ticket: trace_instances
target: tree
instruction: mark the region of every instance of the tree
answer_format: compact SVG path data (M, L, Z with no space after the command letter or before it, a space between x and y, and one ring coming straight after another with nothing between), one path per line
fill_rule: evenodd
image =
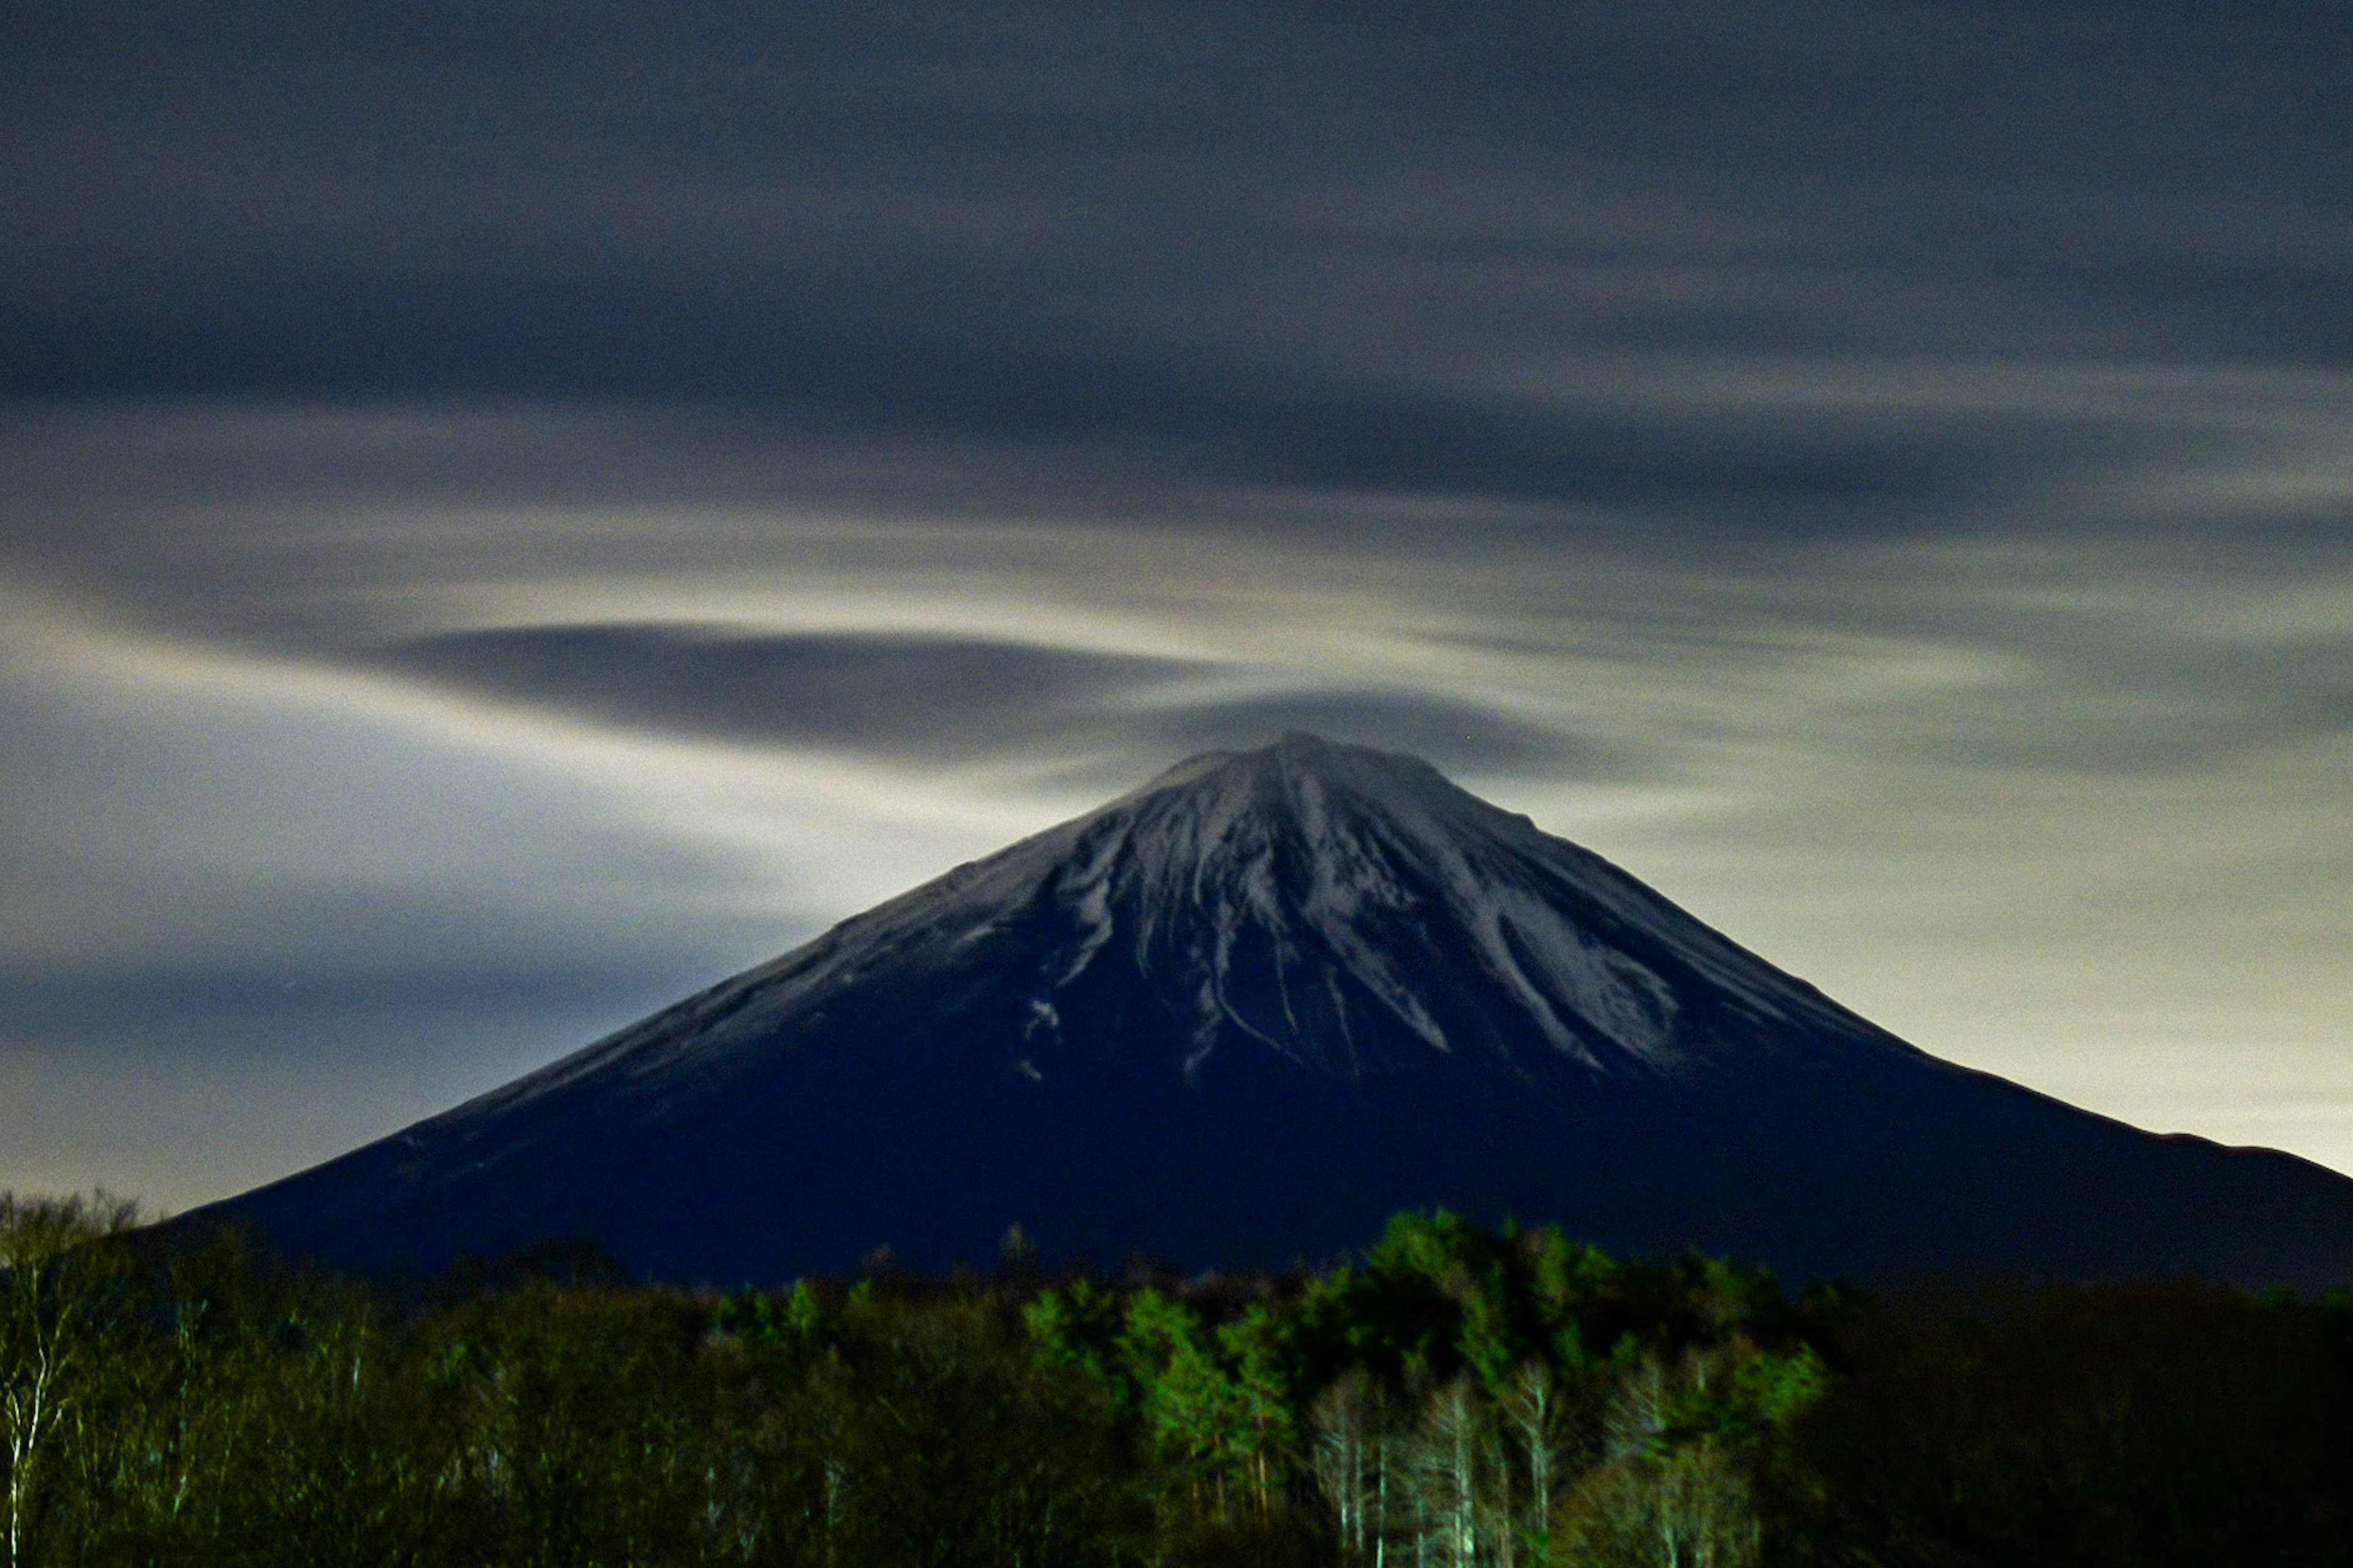
M1388 1416L1378 1384L1361 1368L1353 1368L1328 1385L1308 1415L1314 1439L1312 1461L1314 1477L1334 1512L1336 1540L1352 1561L1361 1562L1375 1554L1367 1549L1387 1532Z
M1222 1517L1225 1487L1249 1422L1240 1393L1219 1363L1200 1318L1187 1305L1148 1288L1131 1298L1119 1346L1129 1377L1139 1392L1141 1412L1157 1451L1191 1470L1197 1487L1204 1477L1210 1480Z
M96 1342L111 1287L123 1277L121 1259L103 1244L135 1223L135 1206L97 1193L90 1199L24 1197L0 1191L0 1441L5 1441L6 1534L9 1568L19 1568L27 1559L46 1473L59 1435L98 1370Z
M1651 1352L1626 1359L1606 1415L1605 1461L1581 1477L1566 1500L1551 1544L1556 1562L1619 1568L1747 1568L1759 1555L1761 1534L1744 1453L1735 1445L1746 1431L1719 1415L1746 1347L1735 1344L1686 1352L1672 1367Z
M1496 1411L1518 1451L1528 1484L1527 1510L1530 1526L1525 1532L1539 1549L1547 1536L1555 1499L1568 1457L1566 1438L1567 1403L1549 1366L1541 1359L1526 1360L1494 1400Z
M1481 1484L1493 1468L1488 1463L1491 1432L1469 1377L1461 1374L1434 1393L1425 1406L1417 1450L1418 1504L1423 1532L1438 1549L1438 1560L1451 1568L1468 1568L1478 1559L1483 1500L1491 1489Z
M1293 1399L1283 1368L1287 1350L1283 1326L1265 1306L1252 1303L1238 1320L1219 1325L1217 1334L1219 1350L1229 1369L1226 1384L1229 1421L1229 1448L1252 1481L1261 1520L1272 1510L1276 1455L1286 1448L1293 1436Z

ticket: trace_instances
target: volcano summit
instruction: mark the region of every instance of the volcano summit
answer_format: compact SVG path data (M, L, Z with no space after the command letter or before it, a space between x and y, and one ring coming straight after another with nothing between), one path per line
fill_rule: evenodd
M321 1166L186 1217L242 1217L287 1249L361 1269L418 1268L557 1237L592 1238L637 1272L730 1282L846 1268L881 1244L917 1266L987 1258L1015 1222L1052 1258L1081 1251L1109 1263L1143 1249L1193 1266L1312 1262L1366 1245L1395 1209L1443 1205L1485 1218L1557 1224L1614 1249L1725 1251L1799 1276L1996 1272L2083 1278L2180 1274L2311 1288L2353 1280L2353 1181L2287 1155L2147 1134L1923 1054L1726 940L1599 858L1467 795L1420 761L1294 734L1266 749L1197 756L1123 798L944 876L517 1082Z

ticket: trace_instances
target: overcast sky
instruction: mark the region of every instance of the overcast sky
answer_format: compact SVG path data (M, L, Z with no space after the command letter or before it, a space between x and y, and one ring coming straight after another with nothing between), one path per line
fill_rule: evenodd
M1732 936L1922 1047L2147 1126L2353 1160L2353 10L2347 5L1650 3L1022 5L28 0L0 16L0 1187L114 1189L178 1208L289 1172L456 1102L1196 752L1302 728L1428 756L1468 786L1605 854Z

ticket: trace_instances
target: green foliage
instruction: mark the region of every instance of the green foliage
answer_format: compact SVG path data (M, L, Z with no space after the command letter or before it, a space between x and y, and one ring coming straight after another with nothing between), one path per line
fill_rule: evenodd
M1810 1346L1801 1342L1785 1355L1762 1351L1738 1363L1733 1374L1734 1408L1739 1412L1746 1429L1751 1431L1779 1426L1803 1412L1821 1396L1829 1385L1829 1369Z
M1116 1298L1082 1276L1062 1288L1043 1290L1023 1309L1023 1320L1041 1359L1050 1366L1075 1372L1103 1386L1122 1407L1134 1408L1136 1391L1122 1372L1119 1342L1124 1316Z
M628 1286L575 1269L554 1280L484 1270L437 1294L397 1296L280 1267L227 1237L165 1258L121 1244L120 1209L4 1201L0 1384L28 1432L23 1392L46 1376L42 1426L8 1463L18 1568L175 1563L335 1568L566 1568L570 1565L1047 1565L1640 1564L2353 1563L2353 1296L2311 1303L2187 1287L2036 1292L1932 1313L1817 1289L1791 1303L1766 1275L1710 1259L1620 1260L1538 1227L1488 1231L1442 1213L1400 1216L1357 1264L1318 1276L1111 1283L1021 1269L928 1281L900 1272L722 1295Z
M1189 1306L1148 1288L1130 1298L1116 1348L1124 1379L1136 1392L1138 1406L1157 1453L1214 1478L1233 1468L1246 1423L1240 1392L1218 1352L1217 1340Z

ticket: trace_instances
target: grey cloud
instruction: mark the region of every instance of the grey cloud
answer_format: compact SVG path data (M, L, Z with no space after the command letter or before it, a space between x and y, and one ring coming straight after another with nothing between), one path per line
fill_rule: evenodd
M1961 698L1924 705L1909 721L1888 723L1875 731L1874 743L1899 753L1968 769L2018 769L2116 779L2191 774L2231 766L2250 754L2353 737L2353 646L2221 647L2193 636L2151 637L2145 632L2102 635L2077 623L2063 634L2051 626L2005 645L2028 662L2019 676Z
M219 713L93 731L85 712L2 713L0 988L37 968L51 1036L170 1038L182 1062L245 1040L339 1037L383 1079L420 1029L453 1061L526 1033L543 1056L587 1033L546 1026L593 954L617 1013L786 944L757 907L842 914L931 856L980 852L1024 799L1041 822L1200 746L1250 744L1290 726L1409 749L1542 799L1547 779L1657 813L1619 847L1737 841L1718 891L1785 876L1831 931L1859 919L1832 879L1948 810L1979 847L1928 872L1964 902L2016 837L1998 784L2051 793L2052 834L2082 838L2141 784L2235 785L2283 756L2316 802L2342 791L2310 758L2345 732L2352 682L2338 629L2235 644L2197 629L2200 595L2348 580L2353 136L2341 84L2353 16L2333 0L2168 11L2128 3L1512 0L1482 8L1366 5L416 4L100 0L0 9L0 580L134 663L191 647L249 672L299 659L301 689L375 702L388 676L614 727L756 747L744 773L821 776L807 750L855 752L959 826L850 823L856 865L830 870L814 800L615 802L596 771L485 771L396 728L370 746L311 723L237 728ZM892 626L977 571L1037 617L1032 643L674 626L647 616L798 616L834 583L892 601ZM1058 641L1133 613L1208 661L1104 657ZM2308 867L2262 889L2330 932L2342 889ZM1914 974L1922 956L1870 934L1861 977ZM1264 607L1319 621L1289 664ZM1959 1016L1982 1011L1984 949L1938 961L1971 975ZM1130 542L1184 579L1123 582ZM457 703L394 704L486 734ZM541 586L569 626L520 626ZM2251 842L2292 817L2253 803Z
M2213 359L2343 357L2348 257L2305 239L2353 180L2353 138L2327 113L2329 11L2247 8L2196 27L2113 8L1855 7L1514 5L1442 17L1259 8L704 7L691 18L601 5L398 25L334 4L222 26L208 7L12 17L17 259L0 266L1 386L18 395L517 395L749 402L835 434L907 432L1015 441L1116 439L1145 470L1173 461L1228 480L1335 483L1738 508L1749 495L1934 507L2021 454L1999 433L1955 476L1975 431L1885 448L1833 429L1728 452L1701 426L1662 433L1692 467L1661 461L1646 431L1594 426L1482 389L1512 363L1628 348ZM2242 238L2225 259L2196 237L2227 201Z
M0 976L13 1001L2 1037L30 1040L111 1039L169 1050L193 1042L220 1051L235 1041L250 1052L299 1055L317 1035L374 1018L380 1028L423 1030L427 1021L526 1017L617 1019L638 1016L719 978L712 962L630 951L588 963L577 952L537 963L469 963L457 952L437 964L347 969L315 963L259 967L180 967L64 974L41 973ZM478 945L482 931L469 929L467 945Z
M0 1018L0 1147L7 1152L0 1185L37 1191L74 1190L95 1181L163 1208L180 1208L284 1175L489 1089L712 980L717 970L707 961L666 971L617 965L603 973L515 972L456 980L438 971L412 972L360 992L305 974L291 990L280 976L138 975L121 991L97 974L78 985L18 986L15 976L0 977L25 1004Z
M539 704L636 728L772 745L816 745L904 757L945 758L1015 750L1094 717L1137 691L1201 674L1208 667L1179 661L991 640L872 633L758 634L727 629L645 624L512 627L449 633L407 641L385 652L390 666L465 689Z
M1103 753L1089 771L1104 772L1113 754L1140 778L1192 752L1260 744L1292 728L1417 752L1448 767L1485 773L1539 771L1602 779L1636 776L1630 752L1511 716L1483 703L1424 690L1299 684L1299 673L1113 654L1040 645L908 634L837 633L758 634L739 629L651 625L585 625L481 629L411 639L384 652L388 667L465 690L576 714L617 726L775 747L816 747L924 763L991 757ZM1239 696L1201 689L1246 679L1283 688Z
M7 810L0 813L0 861L8 865L10 896L0 910L0 989L16 997L37 973L133 995L149 982L215 999L271 974L358 999L388 976L441 975L420 991L480 989L481 976L563 975L596 952L618 973L638 963L672 973L714 942L743 945L751 926L741 903L761 877L681 825L639 820L592 785L371 721L193 687L175 698L44 683L34 665L32 679L0 679L0 746L9 758Z
M1710 409L1611 408L1396 374L1271 366L1231 355L1127 344L1115 352L1041 342L1034 334L911 321L806 330L780 319L758 329L759 353L740 353L743 323L691 300L646 300L598 289L565 290L499 309L499 322L469 319L485 307L483 292L461 279L446 287L446 300L406 300L382 321L383 354L356 356L333 332L303 331L294 345L231 337L159 349L153 377L124 358L108 362L107 375L146 393L190 393L216 378L239 393L366 395L380 384L484 384L544 396L579 388L638 399L754 397L776 404L767 424L790 428L801 444L867 439L1060 447L1078 457L1072 479L1093 478L1083 453L1119 453L1116 481L1132 489L1210 482L1491 495L1786 525L1914 526L2050 479L2143 457L2138 433L2083 420L1918 416L1906 422L1820 409L1774 420ZM280 308L347 313L348 280L325 279L279 292ZM169 367L254 353L190 378Z
M1262 744L1290 730L1306 731L1337 742L1360 743L1419 755L1445 771L1473 776L1532 773L1560 779L1624 781L1653 774L1635 749L1508 716L1487 706L1429 691L1339 689L1298 690L1151 710L1137 714L1134 726L1146 744L1169 756Z
M1832 691L1812 742L1840 754L1965 773L2031 773L2090 784L2214 775L2353 737L2353 638L2343 629L2353 550L2345 518L2308 530L2242 515L2227 536L2135 526L2129 514L2089 513L2071 532L1989 528L1955 548L1932 541L1857 547L1833 537L1790 542L1772 553L1683 548L1679 570L1658 552L1595 563L1598 593L1555 575L1537 575L1516 602L1552 594L1562 617L1546 635L1472 637L1470 644L1533 658L1607 649L1664 679L1757 686L1752 724L1811 723L1805 711ZM1841 668L1864 677L1847 687Z

